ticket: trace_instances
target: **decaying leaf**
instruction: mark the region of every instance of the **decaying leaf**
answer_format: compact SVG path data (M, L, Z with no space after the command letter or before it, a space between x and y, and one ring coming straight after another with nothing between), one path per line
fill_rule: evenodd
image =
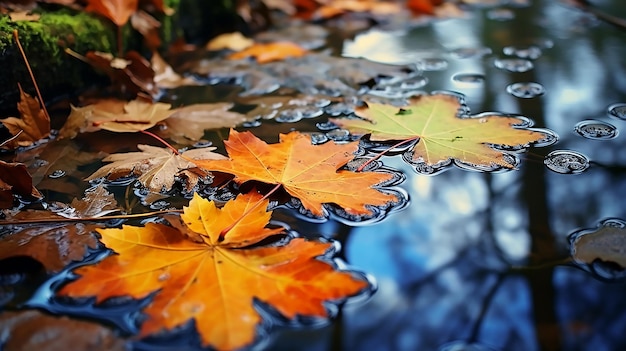
M330 315L325 301L336 301L358 293L369 285L366 281L349 272L341 271L320 256L328 257L334 253L332 243L293 238L285 242L268 246L249 246L282 232L283 228L265 228L272 213L266 211L268 201L254 191L230 201L221 209L196 194L181 216L182 223L172 226L150 223L143 227L124 226L120 229L99 229L104 245L117 252L96 265L81 267L74 271L81 277L62 288L58 294L75 297L95 296L98 303L117 296L129 296L140 299L155 292L153 300L143 311L149 316L141 326L141 336L181 326L193 318L203 344L219 350L233 350L252 344L258 331L268 327L255 308L255 299L267 304L290 320L299 316L325 318ZM196 242L189 238L202 238Z
M316 216L324 215L323 204L335 204L351 215L368 215L372 213L370 206L382 206L399 200L395 195L382 192L376 186L393 178L392 174L379 172L353 172L339 169L352 159L358 147L358 142L343 144L329 143L312 146L310 136L296 132L280 135L280 144L268 144L248 132L239 132L231 130L229 139L224 142L230 159L226 160L200 160L194 161L199 167L212 171L224 172L235 175L235 181L240 184L250 181L257 181L269 184L281 184L290 195L300 200L303 207Z
M236 52L228 56L229 59L234 60L240 60L252 57L260 64L292 58L306 55L309 52L293 42L274 42L272 43L257 43L241 51Z
M194 168L197 166L189 160L202 159L224 159L222 155L212 152L216 148L206 148L189 150L179 155L174 154L171 150L148 145L136 145L141 152L120 153L107 156L103 161L112 163L102 167L85 180L91 180L105 176L109 180L113 180L129 176L137 176L140 183L151 191L157 193L171 190L175 182L176 178L182 171ZM186 187L191 188L197 184L200 178L196 177L195 178L185 177L187 182ZM210 176L207 173L205 177Z
M17 195L31 199L39 199L43 197L33 185L33 181L24 164L18 163L8 163L0 160L0 209L12 208L13 204L13 195Z
M233 105L232 103L208 103L204 104L195 104L178 108L172 110L170 116L162 122L162 128L159 128L156 132L159 136L170 139L182 144L187 144L196 142L201 139L204 134L205 130L234 127L239 124L247 120L246 115L241 114L233 111L229 111Z
M524 124L524 120L516 117L492 115L469 117L457 117L461 105L457 97L444 94L415 97L409 105L401 108L389 105L371 103L355 112L364 119L332 119L332 122L357 134L369 134L372 141L398 141L414 139L419 140L412 149L410 156L411 162L437 168L455 161L476 166L514 168L505 158L506 151L496 149L490 145L504 145L510 147L521 147L547 138L544 132L515 127Z
M415 68L410 66L390 65L373 62L364 59L333 57L324 54L310 53L302 57L291 59L287 62L279 61L261 64L251 61L238 60L234 61L217 59L213 60L204 60L202 64L195 67L190 63L189 70L214 82L224 82L241 81L240 85L246 90L241 95L261 95L276 91L280 88L289 88L306 95L322 95L326 97L353 96L360 96L373 89L379 89L390 81L399 83L419 76Z
M50 121L48 115L42 110L38 100L23 91L20 85L19 87L20 93L20 101L17 105L21 118L11 117L4 119L0 119L0 122L5 125L12 135L20 134L17 138L4 145L4 147L14 148L18 146L29 146L41 139L50 135Z
M239 32L234 32L230 33L226 33L219 35L211 40L206 46L207 49L213 51L217 51L225 49L236 51L240 51L246 49L254 44L254 40L246 37Z
M24 310L22 311L3 311L0 315L0 335L3 335L2 344L4 351L43 350L58 350L91 351L95 350L108 351L122 351L127 349L124 341L111 330L97 323L79 320L74 320L64 316L60 317L51 316L36 310Z

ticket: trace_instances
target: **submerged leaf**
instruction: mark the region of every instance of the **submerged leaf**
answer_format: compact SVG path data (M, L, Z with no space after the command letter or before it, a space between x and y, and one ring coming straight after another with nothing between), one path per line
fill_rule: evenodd
M181 217L182 222L173 227L162 224L149 223L144 227L124 226L120 229L99 229L103 243L117 253L97 264L76 269L79 279L63 287L58 294L75 297L95 296L98 303L117 296L145 297L155 292L154 298L143 312L149 316L141 326L141 335L145 336L163 330L171 330L194 319L203 344L221 350L238 349L253 343L258 330L268 327L255 307L255 299L264 302L290 320L300 316L324 318L329 316L325 301L336 301L358 293L369 285L366 281L348 272L338 271L333 265L318 258L333 252L333 244L296 238L268 246L249 246L283 232L283 228L265 228L271 215L266 209L269 202L254 192L230 201L221 209L196 194ZM189 238L201 238L194 241Z
M358 142L343 144L329 143L312 146L310 136L296 132L280 135L280 144L268 144L248 132L239 132L231 130L229 138L225 144L230 160L200 160L194 161L198 166L208 170L224 172L235 175L235 181L240 184L249 181L258 181L270 184L281 184L288 193L301 201L304 208L310 211L316 216L324 215L323 204L336 204L350 214L357 215L367 215L372 213L370 206L382 206L399 200L395 195L382 192L376 186L389 180L393 177L390 173L374 172L353 172L339 169L351 160L358 147Z

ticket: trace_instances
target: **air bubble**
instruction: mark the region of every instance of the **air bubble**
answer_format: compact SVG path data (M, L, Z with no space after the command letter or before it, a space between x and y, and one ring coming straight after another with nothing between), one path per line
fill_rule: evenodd
M247 128L253 128L261 126L262 122L260 119L256 119L252 121L247 121L242 123L242 127Z
M492 54L492 49L485 47L479 47L473 48L458 48L451 51L452 56L459 59L463 59L479 57L483 57Z
M279 116L275 118L276 123L277 122L284 123L294 123L300 121L302 118L302 114L297 112L298 111L282 111Z
M542 49L537 46L519 47L510 46L503 48L503 54L510 56L515 56L519 58L526 59L531 59L533 60L539 58L542 54Z
M492 20L501 21L506 21L511 20L515 18L515 14L512 10L503 8L499 8L501 9L493 9L489 11L488 11L486 15L488 19Z
M193 144L193 147L196 148L205 148L211 146L212 146L212 142L207 140L201 140Z
M599 140L606 140L615 138L618 134L617 128L611 124L600 121L594 120L585 120L577 123L574 129L575 133L583 137L588 139Z
M336 129L338 129L338 126L335 124L329 121L325 122L322 122L316 123L316 126L319 130L324 131L328 131Z
M526 59L514 58L508 58L506 59L497 59L494 63L495 67L512 72L526 72L531 70L535 67L532 61Z
M460 74L455 74L452 78L452 80L459 83L470 84L482 84L485 80L485 76L481 74L469 73L458 73Z
M540 96L544 94L545 90L543 86L537 83L533 82L521 82L515 83L507 86L506 91L516 97L521 98L532 98Z
M39 159L35 161L32 166L34 168L40 168L45 166L48 165L48 161L42 160L43 159Z
M621 120L626 120L626 103L617 103L610 105L608 108L608 112L609 116L617 118Z
M66 172L62 170L56 170L47 176L52 179L57 179L62 177L66 175Z
M579 174L589 168L589 160L585 155L569 150L555 150L546 155L544 162L547 168L557 173L566 174Z
M419 69L423 71L441 71L447 69L448 65L448 63L445 59L439 58L426 58L420 60L416 63Z
M342 129L335 129L326 133L327 137L332 140L335 141L348 141L350 138L350 133L348 130Z
M325 143L330 139L323 133L315 132L310 134L311 140L311 142L313 145L317 145Z
M343 102L339 102L331 105L325 108L324 112L331 116L348 115L354 112L354 104L350 103Z

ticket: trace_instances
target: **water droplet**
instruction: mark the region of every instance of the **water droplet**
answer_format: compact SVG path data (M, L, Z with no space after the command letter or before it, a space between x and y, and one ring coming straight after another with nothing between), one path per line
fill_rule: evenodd
M311 133L311 142L313 145L317 145L322 144L328 141L330 139L324 133L314 132L315 133Z
M335 124L329 121L325 122L322 122L316 123L316 126L319 130L324 131L328 131L333 130L338 128L339 127Z
M279 115L279 116L275 118L275 121L281 123L294 123L300 121L303 117L301 113L300 113L296 110L288 110L286 111L282 111Z
M495 60L494 64L497 68L506 70L512 72L526 72L534 68L534 65L532 61L526 59L514 58L508 58L506 59L499 59Z
M423 87L428 84L428 79L425 77L421 76L417 76L412 78L401 81L399 85L399 88L403 90L415 90Z
M477 47L475 48L471 47L466 48L458 48L451 51L452 56L459 59L464 59L478 57L482 57L492 54L492 49L485 47Z
M48 162L44 160L40 159L39 159L35 161L32 166L34 168L38 168L43 167L49 164L48 163Z
M459 83L470 84L482 84L485 80L485 76L481 74L471 73L458 73L460 74L455 74L452 78L452 80Z
M205 148L211 146L212 146L212 142L207 140L200 140L193 144L193 147L198 148Z
M335 129L326 133L327 137L332 140L335 141L348 141L350 138L350 133L348 130L342 129Z
M262 122L260 119L255 119L255 120L243 122L242 125L242 127L247 128L253 128L261 126Z
M164 272L160 274L157 279L158 279L159 282L162 282L168 280L170 277L170 273L168 272Z
M555 150L545 156L544 163L549 169L557 173L568 174L579 174L586 170L589 166L589 160L587 157L580 153L568 150Z
M510 56L515 56L519 58L527 59L531 59L533 60L539 58L542 54L542 49L537 46L519 47L511 46L503 48L503 54Z
M448 63L445 59L439 58L425 58L416 62L417 65L420 70L425 71L441 71L447 69L448 65Z
M170 204L169 202L162 200L158 200L160 201L156 201L150 204L149 207L154 210L162 210L168 207Z
M580 122L575 125L574 131L579 135L583 137L588 139L599 140L606 140L615 138L618 134L618 131L616 127L608 123L600 121L594 120L586 120Z
M617 103L610 105L608 108L608 112L609 116L617 118L621 120L626 120L626 103Z
M521 98L532 98L540 96L544 94L545 90L543 86L537 83L533 82L521 82L515 83L507 86L506 91L516 97Z
M515 14L512 10L504 8L501 8L497 9L493 9L488 11L486 15L488 19L499 21L506 21L511 20L515 18Z
M47 176L52 179L57 179L62 177L66 175L66 172L62 170L56 170Z
M329 115L334 116L344 115L348 115L354 112L354 104L352 103L341 102L330 105L323 110Z

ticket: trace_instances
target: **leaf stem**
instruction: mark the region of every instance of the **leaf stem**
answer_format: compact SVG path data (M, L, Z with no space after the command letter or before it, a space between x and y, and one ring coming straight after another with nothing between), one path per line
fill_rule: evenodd
M240 217L228 226L221 231L219 236L218 241L222 241L227 233L231 230L237 225L249 214L259 206L266 199L280 188L282 184L279 183L260 199L251 207L244 212Z
M17 28L13 31L13 35L19 50L22 56L35 88L37 95L39 99L39 102L45 115L48 120L50 120L50 115L49 115L45 105L37 83L35 77L28 60L26 56L20 41Z
M378 159L385 154L393 149L410 142L419 139L419 137L413 137L415 138L406 139L400 142L393 145L379 153L374 157L370 159L366 162L357 168L356 172L361 172L368 165L372 162Z
M163 144L171 150L177 155L180 155L179 151L166 141L160 137L153 133L145 130L140 130L141 133L148 135L154 138Z
M115 215L95 217L75 218L46 218L9 221L11 220L0 221L0 226L6 225L25 224L52 223L82 222L98 222L116 219L128 219L149 217L156 216L169 213L182 213L184 210L167 210L165 211L157 211L137 214Z

